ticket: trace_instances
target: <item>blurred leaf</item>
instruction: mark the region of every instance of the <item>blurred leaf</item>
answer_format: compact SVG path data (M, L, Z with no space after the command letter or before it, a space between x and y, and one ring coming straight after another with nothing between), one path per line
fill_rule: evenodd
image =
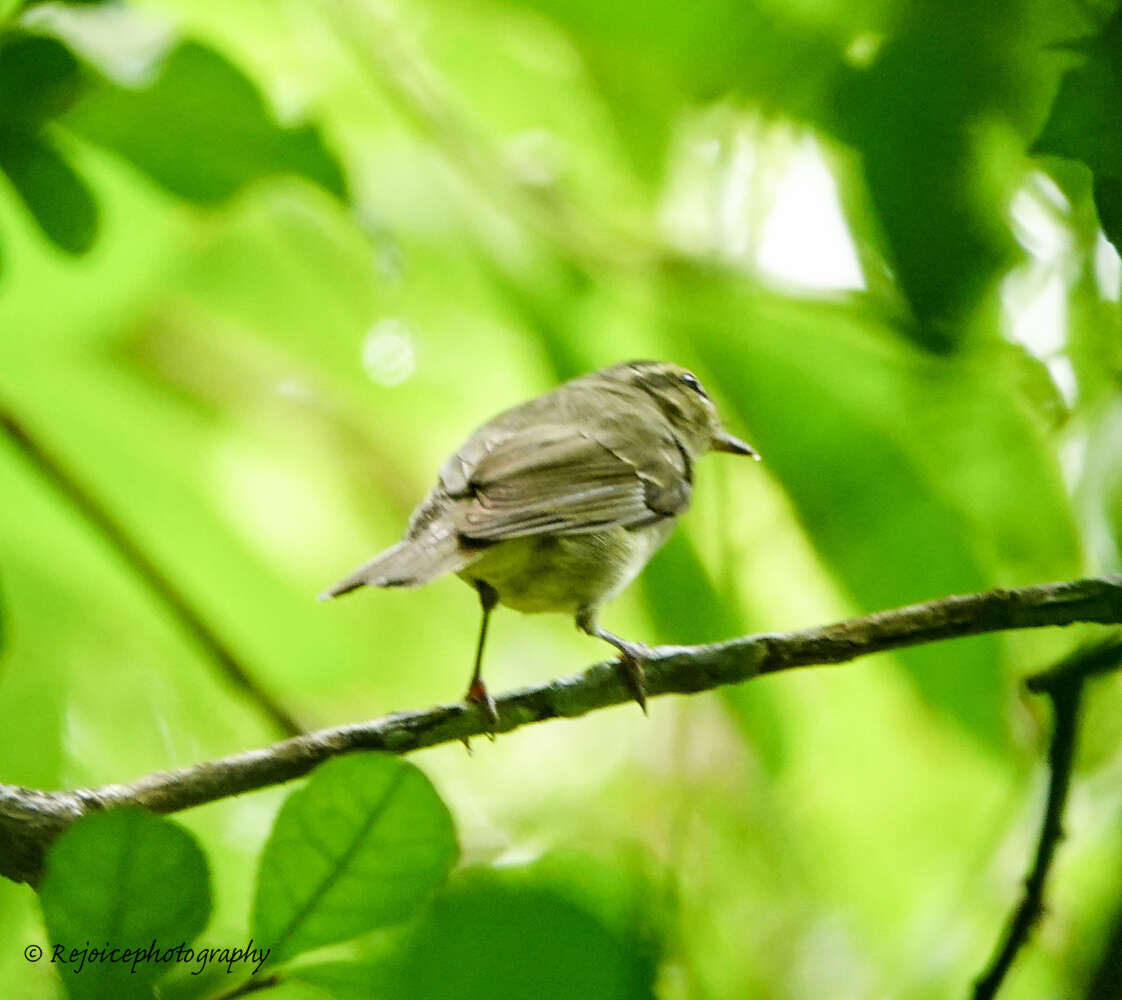
M40 132L41 126L70 107L77 97L83 80L82 68L67 48L56 39L16 31L0 34L0 165L44 234L59 247L72 255L87 252L97 234L98 212L92 195L84 181Z
M739 294L734 284L702 279L679 282L672 296L683 336L702 353L710 377L739 412L746 428L789 494L813 543L864 612L1014 582L1034 582L1078 570L1078 549L1070 507L1047 443L1000 381L972 367L929 359L862 331L847 314ZM928 702L992 746L1007 746L1006 683L999 639L991 636L900 652L910 676ZM1015 498L1005 489L1008 482L1019 483Z
M1008 113L1008 96L1019 82L1009 56L1015 31L1008 14L995 15L994 8L955 3L951 14L939 3L923 3L903 29L889 40L870 66L849 72L833 96L834 133L860 150L866 185L889 245L894 271L920 324L909 332L923 347L940 352L952 349L960 338L964 319L1012 259L1016 248L1004 217L1006 192L992 189L981 166L985 150L979 147L979 129L988 116Z
M90 815L78 821L55 842L48 853L39 896L50 941L68 955L71 949L110 948L173 948L192 941L207 924L211 904L207 862L192 836L177 824L134 808ZM171 968L169 964L139 958L135 961L89 961L77 972L77 961L57 967L69 996L78 998L124 998L150 995L150 986Z
M637 1000L653 996L657 953L636 920L620 927L575 891L567 891L548 879L540 879L533 868L506 870L478 869L461 874L440 893L395 953L380 962L327 964L302 968L293 974L319 984L341 1000L374 996L388 1000L444 1000L451 995L460 1000L524 1000L530 996L558 1000Z
M91 192L85 182L56 149L39 136L30 132L3 130L0 134L0 167L7 176L45 235L62 250L74 255L86 253L93 244L98 229L98 209Z
M459 853L451 815L422 771L392 756L370 753L339 757L317 768L306 786L290 794L278 815L263 854L254 909L254 937L271 946L273 962L325 944L343 940L407 918L446 877Z
M17 31L0 34L0 130L37 128L47 120L64 112L77 98L82 82L82 69L68 48L56 39Z
M1085 55L1084 62L1063 77L1048 117L1034 145L1034 152L1083 160L1095 174L1122 179L1122 122L1118 110L1122 97L1122 10L1120 10L1096 37L1077 44L1074 48Z
M1080 160L1094 173L1094 200L1103 230L1116 249L1122 248L1122 118L1118 110L1122 103L1122 12L1121 8L1097 36L1072 46L1086 56L1082 64L1065 74L1046 121L1033 147L1034 152Z
M158 78L148 87L136 90L107 85L85 98L63 118L66 125L88 140L115 150L174 194L206 205L227 199L249 182L273 173L299 174L344 199L346 184L336 159L328 152L317 129L307 125L291 128L278 125L254 84L220 53L197 42L186 42L169 54Z

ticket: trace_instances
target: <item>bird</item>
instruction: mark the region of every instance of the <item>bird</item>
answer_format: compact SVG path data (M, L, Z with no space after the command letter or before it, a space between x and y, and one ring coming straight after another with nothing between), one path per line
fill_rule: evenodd
M709 395L692 371L669 362L641 360L619 363L564 382L552 390L502 412L479 427L440 469L437 483L412 513L402 540L367 561L319 595L321 602L364 587L416 587L452 572L476 590L483 611L466 701L480 705L491 728L499 723L498 709L482 678L483 653L492 611L499 604L524 613L559 612L571 615L579 629L616 647L623 678L636 702L646 711L642 664L650 650L600 627L599 609L633 580L670 535L677 519L690 506L695 460L710 450L760 458L756 450L726 430Z

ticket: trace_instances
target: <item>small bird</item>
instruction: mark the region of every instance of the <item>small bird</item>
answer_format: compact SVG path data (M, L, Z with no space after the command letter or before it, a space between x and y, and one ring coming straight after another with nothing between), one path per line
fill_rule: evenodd
M573 615L578 628L617 647L626 683L645 712L642 667L647 648L603 630L597 619L601 606L630 583L670 535L677 517L690 505L694 460L711 449L759 458L754 449L726 431L708 394L693 373L675 364L633 360L586 374L504 412L482 425L441 468L437 484L414 511L402 540L353 571L318 597L325 601L364 586L410 588L452 572L476 589L482 606L482 621L466 700L480 704L492 725L498 722L497 708L480 675L490 615L497 603L526 613L561 612Z

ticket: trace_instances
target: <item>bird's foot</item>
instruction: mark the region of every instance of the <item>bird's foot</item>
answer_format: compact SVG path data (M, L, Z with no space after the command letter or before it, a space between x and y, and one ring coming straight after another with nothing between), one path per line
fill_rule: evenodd
M620 652L618 667L624 683L643 712L647 714L647 700L644 679L643 664L650 654L649 648L640 643L624 642L618 645Z
M465 696L465 701L480 705L488 725L486 732L489 739L495 740L495 728L499 721L499 715L495 701L487 689L482 679L477 679L472 682ZM465 744L471 750L465 738Z
M601 628L596 621L594 607L587 607L580 610L575 619L576 626L589 635L603 640L614 646L619 652L618 669L625 685L644 713L647 714L647 701L644 680L643 664L650 656L650 649L643 644L626 640Z

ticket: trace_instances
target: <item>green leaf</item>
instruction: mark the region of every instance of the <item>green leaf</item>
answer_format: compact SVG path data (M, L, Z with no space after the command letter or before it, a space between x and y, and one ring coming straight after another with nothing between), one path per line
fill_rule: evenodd
M0 127L9 128L31 129L64 112L78 96L83 76L79 63L66 46L56 39L13 30L0 35Z
M371 753L336 758L316 769L307 785L291 794L280 811L263 854L254 909L254 937L272 948L271 962L326 944L340 941L405 919L441 884L456 861L458 850L451 815L424 774L412 765L391 756Z
M191 834L175 823L133 808L85 816L64 833L49 850L39 895L49 939L62 956L54 962L69 995L77 999L146 997L152 984L168 971L171 964L154 960L153 953L190 943L206 925L211 908L207 862ZM79 970L83 949L122 949L102 957L85 952L85 964Z
M345 181L337 161L327 150L317 129L307 125L289 128L277 123L254 84L220 53L195 41L179 45L168 57L159 76L150 86L136 90L107 84L92 93L65 116L66 125L90 141L113 149L174 194L197 203L213 204L229 198L249 182L273 173L290 173L303 176L341 198L346 197Z
M57 247L73 255L86 253L93 244L98 229L98 208L93 196L85 182L56 149L36 133L22 131L0 131L0 166L44 233Z
M355 1000L375 996L383 1000L512 1000L540 997L552 1000L638 1000L653 997L658 951L643 924L642 914L631 913L628 922L614 920L574 887L567 889L530 869L502 870L479 869L463 873L441 892L396 952L383 961L305 966L292 972L302 980L318 984L337 1000Z

